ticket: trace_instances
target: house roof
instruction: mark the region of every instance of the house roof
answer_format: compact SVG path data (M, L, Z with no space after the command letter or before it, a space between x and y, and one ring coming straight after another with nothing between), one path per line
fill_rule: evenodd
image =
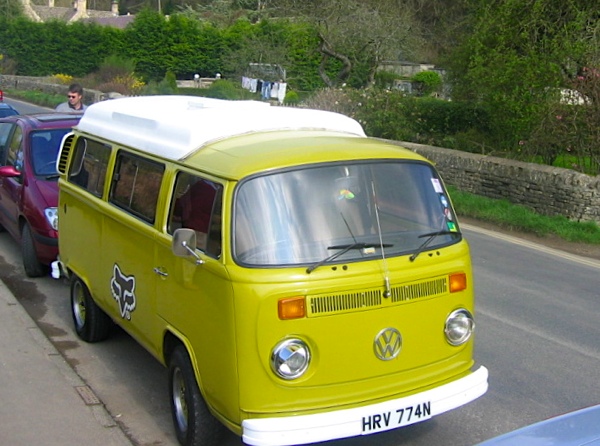
M82 20L85 22L89 22L104 26L108 26L116 28L123 29L127 27L130 23L134 21L135 17L134 15L119 15L121 16L99 17L92 17Z
M80 18L76 18L77 10L71 7L51 7L31 4L33 10L43 22L54 20L69 22L75 20L79 20L90 23L96 23L105 26L110 26L123 29L134 20L135 15L129 15L115 16L112 11L104 11L85 9L85 15Z

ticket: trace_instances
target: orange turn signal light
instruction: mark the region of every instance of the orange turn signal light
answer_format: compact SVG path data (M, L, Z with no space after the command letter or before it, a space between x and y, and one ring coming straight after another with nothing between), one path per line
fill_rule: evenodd
M464 272L454 273L449 275L449 291L452 293L462 291L467 288L467 278Z
M285 320L292 319L302 318L306 316L306 311L305 296L297 296L295 297L280 299L278 302L278 315L281 320Z

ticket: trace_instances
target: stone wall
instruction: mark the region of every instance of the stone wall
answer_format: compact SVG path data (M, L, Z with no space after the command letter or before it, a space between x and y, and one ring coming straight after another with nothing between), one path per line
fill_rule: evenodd
M496 199L506 199L513 203L526 206L543 215L562 215L574 221L594 221L600 225L600 176L590 176L567 169L516 161L497 157L474 154L436 147L406 142L393 142L416 152L434 162L446 184L452 185L461 190Z
M51 78L47 78L20 76L8 75L4 74L0 76L0 89L29 90L35 90L50 94L60 94L65 96L65 102L68 89L68 85L53 83ZM83 102L88 105L105 99L105 93L99 91L88 89L84 89L84 98Z

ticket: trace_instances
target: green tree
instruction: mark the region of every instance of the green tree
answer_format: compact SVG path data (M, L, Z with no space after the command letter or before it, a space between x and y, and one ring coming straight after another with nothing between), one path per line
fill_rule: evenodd
M142 76L145 81L159 81L164 78L167 71L171 71L179 77L191 78L196 73L206 76L212 76L221 69L220 57L223 51L224 42L220 31L209 24L202 24L196 20L183 14L177 14L167 17L154 11L147 9L136 16L135 21L125 30L126 52L136 63L136 73Z
M567 0L560 2L552 0L472 0L473 14L470 24L471 31L454 52L449 64L449 77L452 84L453 98L487 105L491 113L494 142L500 149L517 151L539 123L548 107L549 101L555 101L557 89L567 84L587 62L591 54L597 51L597 41L593 34L598 32L598 20L597 5L584 0Z

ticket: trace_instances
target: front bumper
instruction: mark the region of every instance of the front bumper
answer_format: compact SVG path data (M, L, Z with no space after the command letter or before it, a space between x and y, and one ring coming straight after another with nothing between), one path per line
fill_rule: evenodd
M442 386L410 396L375 404L355 408L308 415L244 420L242 424L243 442L250 445L271 446L280 446L306 444L375 433L384 431L416 423L469 403L485 393L488 387L488 370L482 366L472 374ZM409 417L408 407L411 413Z

